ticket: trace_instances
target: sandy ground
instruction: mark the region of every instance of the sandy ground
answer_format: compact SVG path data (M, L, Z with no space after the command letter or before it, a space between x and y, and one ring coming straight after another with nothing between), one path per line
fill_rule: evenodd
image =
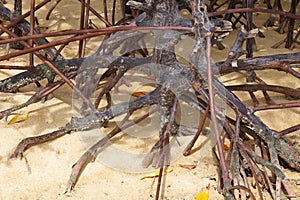
M128 161L116 166L107 163L108 158L103 156L87 166L71 194L64 194L72 166L86 150L88 146L95 142L97 138L86 133L74 133L48 143L31 148L25 153L28 163L24 160L8 160L8 157L23 138L47 133L53 131L67 123L74 114L72 107L72 90L65 86L54 92L52 100L41 103L37 103L17 112L20 113L29 113L29 118L23 122L10 125L4 120L0 120L0 199L109 199L113 200L120 199L154 199L157 180L152 178L140 179L148 172L140 172L140 170L127 169L129 165ZM194 199L197 193L209 184L212 186L210 190L210 199L224 199L216 190L217 164L211 151L204 151L198 150L188 157L179 156L172 162L170 167L173 171L165 177L164 199ZM47 32L60 29L78 28L79 11L80 5L76 0L64 0L54 12L49 21L44 20L46 10L37 11L42 26L48 26ZM291 125L299 124L300 109L293 108L281 113L274 111L262 112L258 115L272 128L281 130ZM27 100L38 88L33 84L21 89L20 93L12 94L0 93L0 110L4 110ZM291 52L282 47L275 50L269 47L275 42L280 40L282 36L270 29L262 29L267 39L257 38L258 51L254 56L275 53ZM299 87L300 83L283 73L273 72L257 72L269 83L275 83L279 81L291 87ZM136 142L143 139L126 135L115 142L118 148L123 145L125 140L131 139L125 146L120 147L121 151L130 152L138 146ZM244 82L244 74L231 74L221 78L227 84L239 82ZM70 58L76 56L77 48L75 43L66 48L63 55ZM295 147L300 149L299 136L299 131L288 137ZM300 174L289 170L285 170L289 179L300 180ZM88 54L100 43L101 37L93 41L89 41ZM214 49L214 60L220 60L227 50L221 51ZM0 70L0 80L18 72ZM233 33L224 40L227 49L237 34ZM21 57L13 61L17 64L26 64L28 57ZM140 148L143 153L152 146L145 140ZM180 167L180 164L189 165L197 164L196 169L187 169ZM275 94L271 94L276 102L281 102L283 98ZM120 155L108 154L108 157L117 158L121 159ZM141 131L145 127L139 126L137 132ZM199 141L207 140L203 135ZM293 50L295 52L300 51L299 47ZM300 190L299 186L294 185L296 190ZM266 199L271 198L265 192ZM95 3L95 8L101 6ZM141 173L131 173L137 171ZM50 5L45 7L49 9ZM244 94L239 96L243 98Z

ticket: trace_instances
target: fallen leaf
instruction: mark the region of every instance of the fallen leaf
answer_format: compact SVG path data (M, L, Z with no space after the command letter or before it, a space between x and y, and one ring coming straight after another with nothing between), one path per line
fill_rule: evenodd
M148 173L141 178L140 180L142 180L146 178L154 178L159 176L159 173L160 169L156 169L158 170L153 171L149 173ZM164 176L168 173L172 172L174 170L170 168L164 168L163 171L162 175Z
M143 92L133 92L131 95L131 96L136 97L140 97L145 95L145 93Z
M179 164L180 167L188 169L192 169L196 168L196 165L194 164L189 165L187 164Z
M9 125L21 122L27 120L29 113L28 113L24 115L17 115L12 118L8 123Z
M210 184L208 184L208 186L204 189L199 192L196 196L195 200L208 200L209 196L209 192Z
M227 139L226 138L223 146L223 149L226 151L230 149L231 145L231 144L230 140Z
M225 144L227 143L225 143L223 147L224 150L226 151L230 149L230 143Z

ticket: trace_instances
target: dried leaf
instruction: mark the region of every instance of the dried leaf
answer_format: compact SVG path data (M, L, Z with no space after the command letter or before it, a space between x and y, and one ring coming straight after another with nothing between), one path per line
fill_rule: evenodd
M187 169L192 169L196 168L197 165L193 164L190 165L186 164L179 164L180 167Z
M153 171L149 173L148 173L141 178L140 180L142 180L146 178L154 178L159 176L159 173L160 169L156 169L158 170ZM163 171L162 175L164 176L168 173L172 172L174 170L170 168L164 168Z
M145 95L145 93L143 92L133 92L131 95L131 96L136 97L140 97Z
M223 148L226 152L228 150L231 148L231 141L227 139L225 139L224 143Z
M24 115L17 115L12 118L8 123L9 125L21 122L27 120L29 113L28 113Z
M230 143L225 143L223 147L224 150L226 151L230 149Z
M197 194L195 200L208 200L209 196L209 192L210 184L208 184L208 186Z

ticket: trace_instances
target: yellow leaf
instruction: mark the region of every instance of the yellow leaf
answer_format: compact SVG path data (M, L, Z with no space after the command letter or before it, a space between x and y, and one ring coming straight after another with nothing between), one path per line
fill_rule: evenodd
M230 149L230 143L226 144L224 144L223 149L226 151Z
M208 186L197 194L195 200L208 200L209 196L209 192L210 184Z
M226 139L224 143L223 149L226 151L230 149L231 145L230 141L227 139Z
M17 115L12 118L8 123L9 125L21 122L27 120L29 113L28 113L24 115Z
M160 169L158 169L152 172L148 173L141 178L140 180L142 180L146 178L154 178L159 176L159 173ZM164 176L168 173L172 172L174 170L170 168L164 168L163 171L162 175Z

